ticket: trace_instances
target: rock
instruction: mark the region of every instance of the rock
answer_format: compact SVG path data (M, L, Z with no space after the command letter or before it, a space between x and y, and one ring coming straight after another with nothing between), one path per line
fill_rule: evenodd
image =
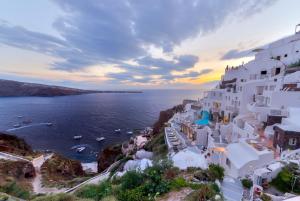
M30 155L34 154L34 153L30 145L27 144L24 139L19 138L16 136L5 133L1 132L3 133L0 133L0 151L5 152L12 153L18 155L27 156L25 155Z
M35 177L35 169L32 163L24 161L14 161L4 160L0 160L0 177L13 177L13 178L18 180L22 179L26 179Z
M98 164L98 171L99 173L103 171L108 168L111 164L113 164L120 155L122 155L122 145L116 144L118 145L113 145L106 148L98 154L98 160L97 158Z
M165 110L160 112L159 119L154 123L153 128L153 133L154 135L159 134L160 130L163 128L165 123L167 123L170 118L172 118L173 115L178 112L182 112L184 109L184 105L181 104L181 105L174 106L173 108Z
M60 155L56 154L55 153L52 157L45 161L41 168L41 172L44 180L45 180L51 183L71 180L78 177L82 177L86 175L81 164L79 161L69 159ZM49 181L52 180L52 182Z

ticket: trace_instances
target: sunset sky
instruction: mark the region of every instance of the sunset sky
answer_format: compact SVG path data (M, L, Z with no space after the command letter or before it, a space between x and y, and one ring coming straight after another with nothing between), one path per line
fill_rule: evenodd
M237 65L254 58L251 49L265 45L273 41L294 33L295 25L300 23L300 0L83 0L1 0L0 5L0 78L90 89L131 89L182 88L191 89L212 87L219 78L227 65Z

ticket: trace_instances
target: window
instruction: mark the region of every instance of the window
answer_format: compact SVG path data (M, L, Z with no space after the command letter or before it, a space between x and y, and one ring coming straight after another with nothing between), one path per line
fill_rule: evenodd
M285 54L284 57L287 57L288 55L289 54Z
M275 69L275 75L281 74L280 73L280 69L281 71L280 67L279 67Z
M229 167L231 167L231 164L229 159L227 157L226 161L226 165Z
M261 75L266 75L267 73L267 71L265 70L263 71L261 71Z
M289 141L289 145L292 145L293 146L297 144L297 139L295 138L290 138Z

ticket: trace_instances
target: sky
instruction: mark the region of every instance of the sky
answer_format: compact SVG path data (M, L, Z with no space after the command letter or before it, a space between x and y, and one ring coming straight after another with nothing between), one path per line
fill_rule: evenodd
M1 0L0 5L0 79L5 79L59 85L87 89L111 90L132 89L206 89L214 86L221 77L227 65L234 66L253 59L252 50L289 35L294 34L295 25L300 23L300 0L125 0L28 0L24 1L14 0Z

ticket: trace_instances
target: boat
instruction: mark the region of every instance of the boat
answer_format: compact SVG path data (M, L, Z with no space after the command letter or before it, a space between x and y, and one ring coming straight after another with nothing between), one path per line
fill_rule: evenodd
M82 138L82 136L80 135L75 135L77 136L73 136L73 139L77 140Z
M100 142L101 141L105 140L105 138L103 137L100 137L96 138L96 141Z
M46 123L47 126L52 126L54 124L52 123Z
M32 123L32 120L28 119L26 120L25 121L24 119L23 124L28 124Z
M79 153L83 152L86 148L87 147L80 147L75 150Z
M16 124L12 127L17 128L21 127L21 124Z
M120 129L116 129L115 132L120 132L122 130Z
M133 131L128 131L127 134L133 134Z
M19 115L18 118L23 118L23 116Z

